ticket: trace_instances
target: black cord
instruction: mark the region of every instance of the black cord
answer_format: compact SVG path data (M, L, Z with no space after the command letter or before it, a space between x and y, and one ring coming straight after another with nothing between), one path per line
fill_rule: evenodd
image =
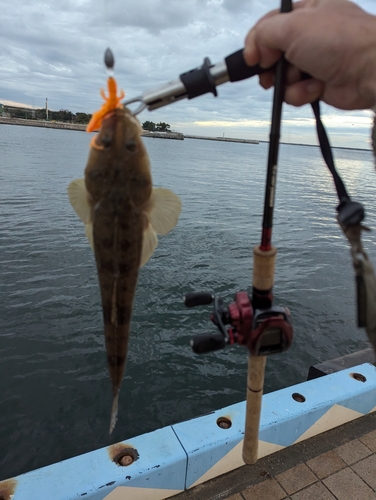
M335 167L331 146L325 129L321 120L319 100L318 100L311 104L316 120L316 127L321 151L325 162L333 178L340 204L337 206L338 218L339 223L344 226L350 226L358 224L363 220L365 215L363 206L359 202L352 201L346 190L345 186Z
M328 168L332 175L335 185L338 196L340 202L350 198L347 192L344 184L342 180L337 172L335 168L331 147L326 131L321 120L320 111L320 106L319 101L316 101L311 104L316 120L316 127L321 151L326 164L327 164Z

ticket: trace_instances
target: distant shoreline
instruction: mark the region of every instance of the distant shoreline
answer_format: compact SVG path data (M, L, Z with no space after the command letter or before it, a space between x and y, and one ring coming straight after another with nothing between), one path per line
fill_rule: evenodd
M79 131L86 131L86 125L52 121L23 119L17 118L10 118L0 117L0 124L27 126L31 126L45 128L49 128ZM167 139L174 139L183 140L184 138L191 139L208 140L224 142L246 143L253 144L266 143L268 145L269 141L260 140L242 139L222 137L196 136L198 135L183 134L176 132L156 132L152 133L144 130L143 137L147 137ZM342 149L358 151L373 151L369 148L359 148L339 146L331 146L336 149ZM320 147L316 144L293 143L281 142L281 144L288 145L292 145L308 147Z
M85 131L86 129L86 125L80 124L76 124L70 123L40 120L35 120L16 118L10 118L0 117L0 124L14 125L23 126L29 126L45 128L64 129L68 130Z
M332 146L334 145L330 146L335 149L357 150L362 151L368 151L372 152L371 148L358 148L352 147L336 146ZM320 147L319 144L311 144L297 143L285 142L281 141L280 144L289 145L301 146L308 147ZM270 142L261 140L258 142L267 144Z
M200 136L187 134L183 137L190 139L210 140L214 141L229 142L243 143L252 144L259 144L260 141L256 140L248 139L233 138L227 137L218 137Z

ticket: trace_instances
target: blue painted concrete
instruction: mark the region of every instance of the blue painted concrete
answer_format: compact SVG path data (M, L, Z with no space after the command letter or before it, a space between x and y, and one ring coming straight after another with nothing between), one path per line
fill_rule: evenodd
M357 370L350 369L306 382L264 396L260 430L260 439L287 447L292 444L334 405L337 404L361 413L366 414L376 406L376 395L375 391L376 377L376 368L368 363L355 368L368 379L365 383L357 381L349 375ZM302 395L307 399L304 403L297 402L291 397L294 392Z
M361 413L366 406L369 410L376 407L376 368L368 363L354 369L347 370L277 391L263 396L260 426L259 439L265 441L282 446L290 446L305 432L336 404L345 406L350 403L351 408ZM212 467L237 444L242 440L244 429L245 401L199 418L173 426L177 435L188 455L187 479L186 484L187 489ZM220 416L228 416L234 424L227 430L222 429L217 426L216 421ZM355 371L362 373L368 380L364 383L357 381L349 375ZM307 399L304 403L298 403L292 397L293 392L301 394Z
M110 459L108 447L16 477L17 487L13 500L29 500L33 498L40 500L102 500L118 486L145 488L149 494L153 491L156 499L167 498L160 490L182 490L191 486L220 462L229 470L239 466L239 461L233 465L226 455L233 450L243 439L245 415L245 401L204 416L133 438L124 444L136 448L140 458L128 467L120 467ZM376 368L368 363L329 375L268 394L263 397L260 431L260 440L282 446L290 446L318 422L320 418L336 406L337 413L343 411L348 420L376 409ZM217 424L218 417L226 417L233 423L229 429L222 429ZM292 397L292 393L299 393L306 398L305 403L298 403ZM359 382L350 376L355 372L366 376L366 382Z
M111 460L108 448L104 448L43 468L22 475L17 478L17 486L14 500L90 500L101 500L118 486L126 486L163 489L183 490L185 486L186 460L186 455L170 426L156 431L139 436L123 444L134 448L139 452L139 459L132 464L126 467L119 466Z
M173 428L188 456L187 477L186 483L188 488L208 470L213 466L238 444L242 440L244 435L245 419L245 403L242 402L189 421L174 425ZM222 429L217 424L218 417L226 417L231 420L232 426L228 429Z

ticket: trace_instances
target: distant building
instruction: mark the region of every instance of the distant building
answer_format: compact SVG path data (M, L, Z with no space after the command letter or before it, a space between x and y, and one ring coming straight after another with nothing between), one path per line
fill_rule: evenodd
M1 102L0 104L0 116L5 117L6 115L4 106Z

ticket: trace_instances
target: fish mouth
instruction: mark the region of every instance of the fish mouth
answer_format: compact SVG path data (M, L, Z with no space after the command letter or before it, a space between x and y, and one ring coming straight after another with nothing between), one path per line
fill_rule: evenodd
M115 111L116 110L112 110L110 111L103 116L103 121L108 119L112 116L116 114Z
M111 110L103 117L102 122L101 128L98 134L93 137L91 144L92 147L97 150L102 150L110 145L116 129L117 119L117 115L116 110Z

